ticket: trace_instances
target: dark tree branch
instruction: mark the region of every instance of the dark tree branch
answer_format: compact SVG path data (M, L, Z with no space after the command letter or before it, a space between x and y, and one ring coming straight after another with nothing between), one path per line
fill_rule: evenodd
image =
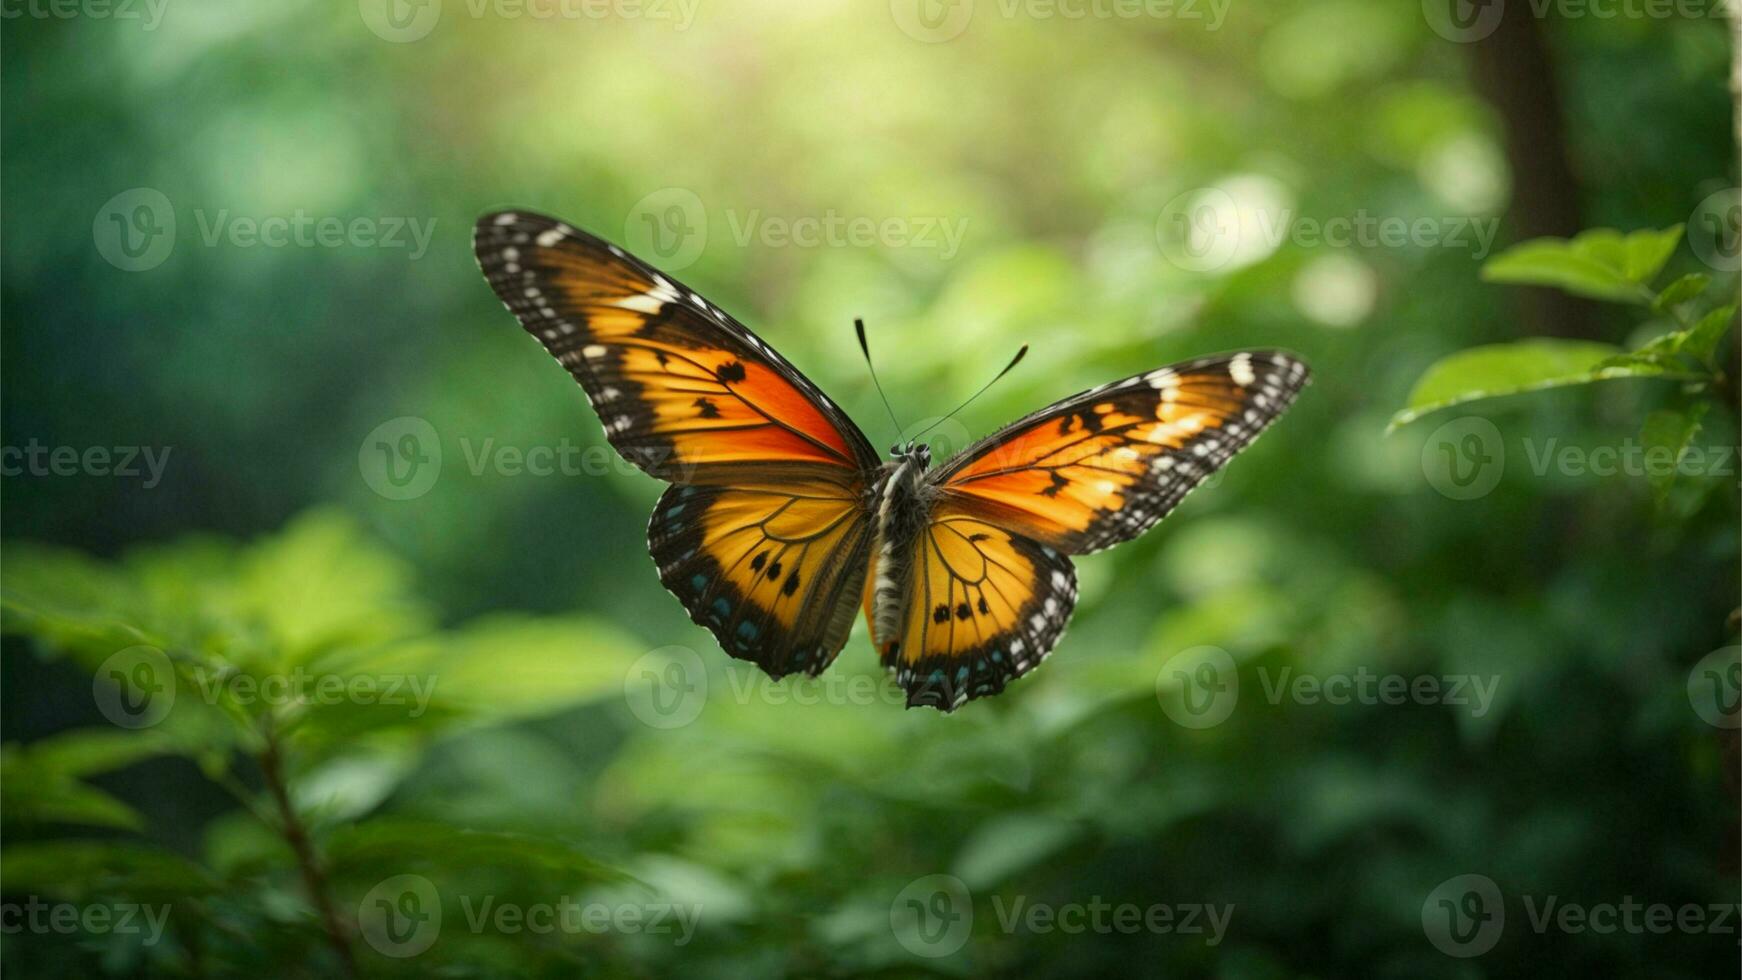
M337 956L346 976L357 977L357 971L352 949L343 926L329 896L324 875L312 843L291 802L284 773L277 733L269 727L265 734L265 746L259 758L264 779L278 811L280 820L280 831L294 853L304 885L319 915L330 946Z
M1473 84L1500 117L1513 190L1507 220L1517 240L1546 236L1570 237L1582 230L1579 186L1567 152L1565 121L1551 55L1531 3L1505 3L1500 19L1491 34L1468 45ZM1592 304L1557 290L1533 287L1520 290L1521 334L1601 339ZM1477 6L1502 0L1477 0ZM1470 0L1444 0L1451 5Z

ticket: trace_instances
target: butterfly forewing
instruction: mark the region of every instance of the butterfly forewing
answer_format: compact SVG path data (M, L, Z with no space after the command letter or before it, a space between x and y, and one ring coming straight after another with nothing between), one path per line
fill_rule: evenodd
M877 465L878 457L848 417L772 348L694 291L611 245L554 219L519 211L485 215L474 228L474 251L488 282L521 323L581 384L604 425L608 440L629 460L653 475L674 482L730 482L738 472L763 473L769 465L814 464L835 468L843 481L860 480L864 471Z
M1073 554L1092 552L1134 538L1163 518L1190 491L1252 441L1289 406L1310 378L1304 362L1275 351L1247 351L1199 359L1140 374L1072 396L1009 426L948 461L934 477L951 506L998 521L1060 551Z

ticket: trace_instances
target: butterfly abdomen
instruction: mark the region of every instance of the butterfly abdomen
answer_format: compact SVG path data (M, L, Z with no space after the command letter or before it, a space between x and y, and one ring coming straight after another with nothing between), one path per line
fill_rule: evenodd
M915 543L925 527L929 512L928 487L924 480L925 461L917 455L899 456L883 468L885 476L875 485L877 541L874 590L870 613L872 636L880 654L888 656L896 652L890 648L900 635L905 612L904 597L911 595L912 557Z

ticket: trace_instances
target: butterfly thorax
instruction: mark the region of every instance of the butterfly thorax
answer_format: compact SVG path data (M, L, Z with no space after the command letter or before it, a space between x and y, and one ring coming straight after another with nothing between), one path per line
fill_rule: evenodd
M883 650L898 637L905 613L902 598L910 593L909 586L913 569L908 557L914 553L914 545L926 525L935 491L926 478L931 462L930 446L923 444L906 443L891 449L891 459L880 468L872 489L877 538L874 597L871 612L873 635Z

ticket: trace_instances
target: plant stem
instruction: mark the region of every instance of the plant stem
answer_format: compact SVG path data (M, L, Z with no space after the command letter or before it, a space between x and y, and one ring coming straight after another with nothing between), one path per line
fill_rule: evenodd
M291 802L284 774L278 736L269 724L265 733L265 745L260 754L259 761L265 781L279 813L281 832L294 853L307 892L320 917L330 946L337 956L346 976L357 977L357 971L352 949L327 890L325 878L311 841Z

